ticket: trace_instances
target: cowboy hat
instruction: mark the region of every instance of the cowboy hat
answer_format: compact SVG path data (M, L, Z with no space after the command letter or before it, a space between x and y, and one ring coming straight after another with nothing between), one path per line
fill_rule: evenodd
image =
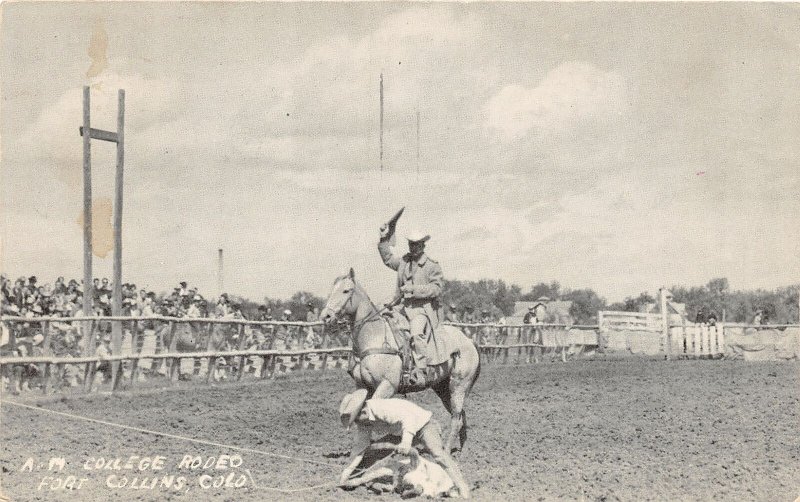
M430 235L426 234L419 230L413 230L408 234L407 239L410 243L425 242L430 239Z
M355 420L362 408L367 398L368 392L366 389L357 389L357 390L345 396L340 404L339 411L340 417L344 426L349 428Z
M283 314L286 315L290 315L292 314L291 310L287 310L289 309L285 310L284 310Z

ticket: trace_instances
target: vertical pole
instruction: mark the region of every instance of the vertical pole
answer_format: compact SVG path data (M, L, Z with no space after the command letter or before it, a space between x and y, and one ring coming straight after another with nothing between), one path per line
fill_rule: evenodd
M667 360L671 360L672 350L670 337L669 320L668 308L665 288L659 289L660 295L660 303L662 318L663 330L663 334L666 352L666 356Z
M114 249L112 307L112 316L122 316L121 307L122 302L121 293L122 230L124 155L124 105L125 91L121 89L118 92L117 148L115 184L114 225ZM120 355L122 347L122 321L113 321L112 328L112 355ZM113 361L112 366L112 374L115 379L111 388L116 389L116 379L121 372L122 361Z
M223 266L223 249L219 248L218 251L218 295L222 295L224 292Z
M417 178L419 177L420 157L420 113L417 108L416 117L416 164Z
M90 113L90 87L84 85L83 92L83 173L84 177L83 184L83 200L84 204L83 209L84 264L83 307L83 313L85 317L92 315L93 290L92 285L92 190L91 174ZM86 347L89 353L94 353L94 347Z
M384 119L384 98L383 79L383 75L381 72L380 77L380 90L379 94L380 104L380 170L383 171L383 141Z

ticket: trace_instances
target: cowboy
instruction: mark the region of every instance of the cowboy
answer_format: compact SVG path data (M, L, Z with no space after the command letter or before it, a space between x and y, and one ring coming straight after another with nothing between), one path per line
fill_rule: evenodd
M407 236L409 252L401 257L394 254L392 248L393 229L388 223L381 227L378 248L385 266L397 271L397 297L402 297L403 313L409 322L411 341L415 362L415 369L411 377L412 382L419 384L430 378L428 364L432 355L429 346L429 340L442 318L439 300L443 285L442 269L439 264L425 254L425 243L430 239L429 235L414 230Z
M431 412L407 400L398 398L379 399L375 398L367 400L367 389L358 389L344 397L340 405L339 412L342 425L348 429L355 423L357 428L356 442L352 450L356 455L340 476L340 484L344 484L362 460L365 452L374 438L378 440L389 435L402 437L396 451L403 455L408 455L415 442L429 451L437 464L441 465L452 479L462 498L469 498L470 490L458 466L449 454L443 448L441 436L441 426L432 416Z

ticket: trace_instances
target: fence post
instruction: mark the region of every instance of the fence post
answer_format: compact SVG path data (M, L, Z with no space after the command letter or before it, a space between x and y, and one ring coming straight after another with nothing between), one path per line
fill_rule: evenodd
M671 336L669 328L669 320L668 305L665 288L660 288L660 302L663 326L662 327L665 347L666 349L666 359L670 361L672 357Z
M701 331L699 326L696 323L693 327L693 354L696 358L700 356L701 342Z
M123 378L124 361L119 359L117 366L111 366L113 374L112 377L112 392L117 391Z
M176 337L177 322L173 321L169 321L170 338L170 345L168 349L168 353L174 353L176 349L177 345L177 335ZM169 362L169 370L168 372L169 380L172 381L174 377L175 367L176 364L180 365L180 359L172 357L174 358L164 359L165 363Z
M84 340L86 340L86 344L84 350L84 354L86 357L90 357L94 355L96 349L95 334L95 328L97 324L94 319L87 319L82 325L84 333Z
M246 349L245 329L245 325L240 323L239 328L239 339L238 350L242 351ZM237 381L241 380L241 379L248 356L240 355L239 367L237 377Z
M140 355L141 353L138 342L139 341L138 332L139 322L133 320L131 332L131 355ZM131 362L131 371L130 376L131 386L133 386L138 377L139 371L139 358L134 358Z

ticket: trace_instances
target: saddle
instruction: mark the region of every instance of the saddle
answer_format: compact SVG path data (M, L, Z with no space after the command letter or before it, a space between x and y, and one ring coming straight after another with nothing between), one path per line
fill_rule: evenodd
M402 363L401 387L405 389L423 387L442 378L447 371L449 363L453 360L453 356L457 354L458 350L448 350L444 343L435 336L436 332L431 330L429 344L433 344L432 349L446 355L437 359L442 359L426 366L424 374L418 371L413 349L409 323L405 316L393 311L384 314L399 348L399 353Z
M384 314L384 316L388 322L397 345L402 362L403 379L414 369L415 365L411 344L410 327L408 321L403 315L391 311Z

